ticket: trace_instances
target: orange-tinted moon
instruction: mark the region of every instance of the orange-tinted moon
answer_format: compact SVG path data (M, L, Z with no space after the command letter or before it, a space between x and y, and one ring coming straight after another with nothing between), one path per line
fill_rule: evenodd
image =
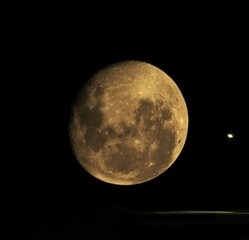
M157 67L149 63L138 61L123 61L108 66L94 74L80 90L72 106L72 110L69 127L69 135L73 151L77 160L86 171L98 179L108 183L120 185L128 185L139 184L153 179L161 174L173 164L181 152L186 141L188 128L188 114L186 102L180 90L174 81L164 72Z

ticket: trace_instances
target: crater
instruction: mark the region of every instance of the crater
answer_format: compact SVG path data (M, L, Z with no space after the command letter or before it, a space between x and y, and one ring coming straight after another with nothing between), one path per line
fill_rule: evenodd
M94 96L97 98L99 98L103 96L104 95L104 91L103 88L99 87L98 86L94 92Z

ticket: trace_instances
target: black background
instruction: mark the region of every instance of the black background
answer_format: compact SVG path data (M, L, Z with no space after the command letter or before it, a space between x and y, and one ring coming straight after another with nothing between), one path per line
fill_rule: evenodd
M7 141L9 145L8 154L3 157L2 192L2 220L6 236L21 236L25 239L60 239L77 239L85 234L94 234L96 226L111 228L107 221L114 218L120 219L114 210L118 207L138 210L155 211L186 210L217 210L222 211L249 210L248 185L248 112L247 100L248 54L247 20L242 8L231 6L199 7L197 11L182 15L178 11L170 16L171 10L158 11L159 6L146 11L130 7L127 11L115 10L109 12L101 11L91 11L86 7L81 7L79 12L68 10L64 7L43 12L34 11L13 21L8 31L6 48L8 52L6 61L12 63L8 72L5 102L8 107L7 120L11 125ZM71 105L79 89L95 72L108 65L123 60L140 60L153 64L167 73L177 84L186 100L189 116L189 127L186 143L177 161L163 174L149 182L133 186L118 186L105 183L89 175L78 163L73 155L68 136L68 125ZM229 132L235 134L233 139L226 138Z

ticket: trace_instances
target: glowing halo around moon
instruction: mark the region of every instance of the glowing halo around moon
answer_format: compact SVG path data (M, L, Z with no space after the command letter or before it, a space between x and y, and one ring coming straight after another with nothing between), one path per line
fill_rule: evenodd
M143 183L153 179L160 175L172 165L178 157L184 146L187 137L188 125L188 114L186 102L180 90L174 81L164 72L152 64L140 61L122 61L110 65L100 70L91 77L82 87L79 91L72 105L69 127L69 134L70 140L75 157L80 164L86 171L99 180L109 183L119 185L131 185Z

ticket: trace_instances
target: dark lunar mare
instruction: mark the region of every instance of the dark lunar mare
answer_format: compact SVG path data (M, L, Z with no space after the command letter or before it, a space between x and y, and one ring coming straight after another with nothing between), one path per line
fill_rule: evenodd
M144 127L144 132L152 145L153 142L158 142L158 146L156 150L152 152L151 160L147 156L141 163L141 167L146 171L141 171L137 177L140 182L146 177L154 177L160 173L155 171L157 170L161 171L163 167L167 166L167 164L172 158L174 148L176 144L177 138L176 133L168 128L163 127L164 120L168 121L171 119L172 115L171 111L165 105L162 101L157 100L155 104L151 101L147 99L142 99L139 103L139 107L135 111L135 120L137 125L142 124ZM148 168L148 164L152 159L153 165ZM155 114L160 117L154 118ZM148 154L148 149L145 153Z

